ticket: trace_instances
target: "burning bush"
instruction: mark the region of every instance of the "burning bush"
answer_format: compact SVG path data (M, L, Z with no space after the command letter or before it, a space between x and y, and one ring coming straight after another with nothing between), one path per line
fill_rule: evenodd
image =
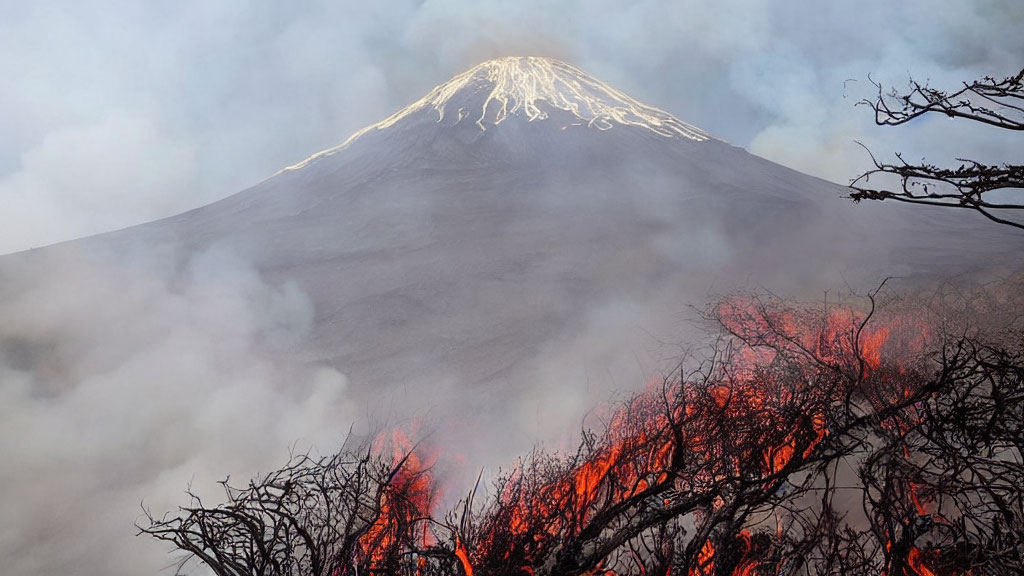
M862 305L801 306L763 296L722 299L710 312L722 334L703 361L684 363L672 376L621 404L600 431L586 433L574 454L534 452L480 493L476 489L442 520L432 519L433 491L425 458L399 441L396 456L386 460L373 450L315 461L304 457L240 490L227 488L228 504L207 509L197 499L178 516L151 520L141 531L169 541L222 575L269 574L354 575L358 574L519 575L639 575L884 574L888 576L1024 574L1024 342L1006 304L989 292L984 299L945 291L928 300L893 297L881 307L872 293ZM997 325L986 320L993 313L1005 320Z
M167 515L158 519L146 511L148 523L141 531L173 544L187 554L178 560L180 574L194 557L211 568L217 575L335 575L383 573L403 573L394 568L408 563L410 550L424 549L434 544L427 528L434 494L429 471L422 456L398 433L393 444L394 458L389 460L379 455L386 451L381 442L368 449L343 449L339 454L321 459L299 454L284 467L251 482L244 488L231 487L228 480L222 482L227 502L219 506L205 507L200 497L190 490L191 506L181 508L177 516ZM426 558L414 560L424 567Z

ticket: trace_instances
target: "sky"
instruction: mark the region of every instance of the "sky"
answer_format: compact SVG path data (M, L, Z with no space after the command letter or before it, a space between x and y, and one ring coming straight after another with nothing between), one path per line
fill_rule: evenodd
M0 253L16 251L169 216L235 193L391 114L464 69L491 57L538 54L562 59L629 94L760 156L835 182L846 183L867 167L868 157L855 140L884 156L898 150L941 163L966 155L998 160L1011 159L1016 145L1009 135L935 117L899 129L875 127L870 110L853 104L873 93L868 74L885 84L905 85L909 75L949 88L968 78L1016 73L1024 60L1024 5L1016 0L883 1L649 0L628 3L605 0L432 0L376 2L272 2L183 0L175 3L95 1L0 1L0 133Z

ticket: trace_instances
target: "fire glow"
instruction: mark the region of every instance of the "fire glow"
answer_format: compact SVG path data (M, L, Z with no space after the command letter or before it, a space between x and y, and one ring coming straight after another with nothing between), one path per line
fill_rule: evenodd
M591 450L575 467L556 475L557 479L521 492L514 476L498 499L509 520L497 519L476 535L476 549L469 551L460 544L459 557L467 574L472 572L474 563L492 566L520 561L519 571L532 574L539 559L532 550L541 548L545 537L575 537L585 530L596 511L637 504L644 499L661 498L663 507L672 508L672 492L714 487L725 477L758 477L767 491L779 488L792 469L809 459L827 434L825 414L831 402L830 390L791 390L764 368L782 348L791 348L838 365L857 365L857 373L867 380L882 367L883 350L890 338L890 328L865 330L865 316L850 310L833 310L813 334L802 333L800 322L809 320L790 313L769 317L749 308L755 303L734 301L723 304L719 312L728 329L757 345L744 348L715 385L692 388L680 381L671 387L656 387L636 397L612 416L601 445ZM741 555L730 573L736 576L778 572L752 556L751 531L743 527L733 534L716 536L738 542ZM704 540L689 571L690 576L716 575L716 548L711 538ZM720 468L697 469L690 477L670 474L685 460L719 463ZM805 414L795 419L784 414L796 400L801 403ZM718 498L710 498L705 512L712 514L724 503ZM633 569L639 574L652 573L639 557ZM616 574L615 570L600 565L593 573ZM778 341L754 341L774 334ZM530 470L517 470L516 475L531 474ZM791 427L779 428L781 422L791 422ZM919 554L907 559L913 565Z
M498 497L506 516L493 518L475 535L472 550L457 537L455 553L465 574L473 575L475 566L492 567L502 565L524 574L535 574L546 539L573 538L585 530L596 511L646 498L661 498L665 507L673 506L668 488L713 486L724 476L759 476L767 487L779 486L795 456L800 463L810 458L827 433L825 412L831 399L825 389L801 399L812 412L789 430L772 427L788 420L782 413L800 392L779 385L764 368L783 345L810 352L814 357L839 365L856 365L863 378L878 383L871 375L882 368L883 350L890 338L891 328L865 329L863 315L850 310L832 310L814 334L806 335L800 322L809 320L788 312L772 319L747 308L755 304L732 301L719 309L728 329L752 339L773 334L781 338L766 349L761 346L743 348L744 357L732 366L720 384L704 388L704 393L681 399L672 396L689 394L687 387L654 388L636 397L612 416L602 444L589 452L576 466L557 475L557 479L522 490L518 478L532 470L517 469ZM732 576L778 573L778 567L754 558L750 530L743 527L733 535L717 535L739 543L740 560L733 562ZM689 477L670 477L674 459L722 460L720 455L729 452L729 442L742 447L761 446L759 454L743 448L728 458L729 470L702 470ZM701 546L688 576L720 575L716 568L716 548L710 537ZM934 576L924 561L930 555L913 546L906 555L907 568L921 576ZM585 573L613 575L618 572L599 563L596 569ZM644 560L638 558L634 567L637 574L650 574ZM921 515L928 514L913 491L910 499ZM723 503L717 498L711 500L706 512L713 514ZM878 395L911 395L913 389L903 389ZM916 349L924 345L923 339L909 345ZM732 429L731 435L709 431ZM781 331L765 322L780 322ZM677 407L666 413L663 405Z
M929 445L920 443L929 404L949 391L941 387L947 372L961 365L945 357L937 379L926 351L934 348L940 318L912 305L884 315L852 307L804 308L751 298L734 298L721 302L711 315L725 332L713 355L692 368L679 370L618 406L598 433L586 433L575 454L536 452L498 476L484 494L475 489L452 511L440 520L429 455L398 432L370 452L392 452L374 489L361 491L368 503L352 516L354 551L342 547L332 571L310 571L338 576L363 574L583 576L751 576L785 574L863 573L890 576L949 576L988 573L972 569L983 557L949 534L963 533L969 508L982 502L946 496L929 470ZM863 512L833 506L839 482L856 482L835 472L840 464L859 467Z

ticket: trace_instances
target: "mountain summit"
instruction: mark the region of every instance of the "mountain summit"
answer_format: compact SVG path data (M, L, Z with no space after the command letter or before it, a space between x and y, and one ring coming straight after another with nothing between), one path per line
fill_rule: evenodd
M605 131L621 125L638 128L666 138L680 138L700 142L710 138L702 129L681 121L665 111L642 103L568 64L554 59L542 57L506 57L486 61L437 86L422 98L382 121L358 131L340 145L321 152L289 169L300 168L323 156L333 154L366 134L398 126L407 121L428 115L432 121L443 126L472 125L482 131L512 119L534 122L553 122L561 129L579 126Z
M437 87L420 100L374 127L384 127L420 110L430 108L437 112L439 123L449 115L455 115L455 122L470 120L483 130L489 125L498 125L511 116L518 116L532 122L549 119L553 111L567 112L573 124L583 124L603 130L612 128L615 124L641 127L666 137L683 137L698 141L707 140L707 135L700 129L680 121L666 112L641 103L566 63L553 59L537 57L508 57L484 62Z

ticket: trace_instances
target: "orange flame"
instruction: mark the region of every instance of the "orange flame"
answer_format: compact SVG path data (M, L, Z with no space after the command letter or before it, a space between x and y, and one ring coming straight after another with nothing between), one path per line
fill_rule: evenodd
M689 571L689 576L702 576L714 573L714 561L715 549L710 540L706 540L699 553L698 552L697 566Z
M907 558L907 566L918 576L936 576L935 572L924 565L923 561L929 554L915 547L912 547L909 552Z
M405 433L397 429L392 432L391 445L393 452L393 465L397 468L380 497L380 513L358 542L364 557L371 567L386 565L390 559L406 542L402 541L403 537L415 536L426 546L433 543L433 536L418 521L430 515L434 505L435 495L432 478L429 469L433 460L425 457L412 444Z
M473 570L466 548L460 539L456 538L455 553L462 566L465 576L473 576Z
M750 474L751 462L769 486L810 457L829 434L827 416L836 401L837 387L828 380L838 370L820 370L822 365L842 367L844 382L855 381L867 402L884 405L911 395L904 366L893 366L892 354L902 346L921 350L920 333L897 323L878 328L866 324L866 313L836 307L825 312L766 310L751 302L731 301L720 308L722 323L749 345L741 346L727 373L715 374L708 386L653 387L613 413L601 442L580 458L573 469L553 471L549 480L523 485L526 469L514 471L499 498L504 515L485 528L475 541L472 558L482 566L493 559L517 564L516 568L532 573L533 555L558 538L578 534L603 504L618 505L656 489L666 507L672 500L663 496L670 489L702 489L731 474ZM734 536L742 542L743 554L731 576L755 576L764 560L755 552L751 534L746 529ZM784 368L806 371L800 381L814 385L794 390L791 379L772 369L779 350L791 353L781 358L807 358L806 364L788 363ZM715 548L710 540L704 542L689 576L704 576L715 571ZM685 476L674 473L673 461L698 459L716 463ZM471 552L457 539L455 553L467 576L472 576ZM920 560L920 550L914 556L916 576L935 576ZM924 506L914 492L913 501L919 512L924 513ZM778 537L785 531L780 518L776 517ZM800 413L793 415L792 402L799 401Z

